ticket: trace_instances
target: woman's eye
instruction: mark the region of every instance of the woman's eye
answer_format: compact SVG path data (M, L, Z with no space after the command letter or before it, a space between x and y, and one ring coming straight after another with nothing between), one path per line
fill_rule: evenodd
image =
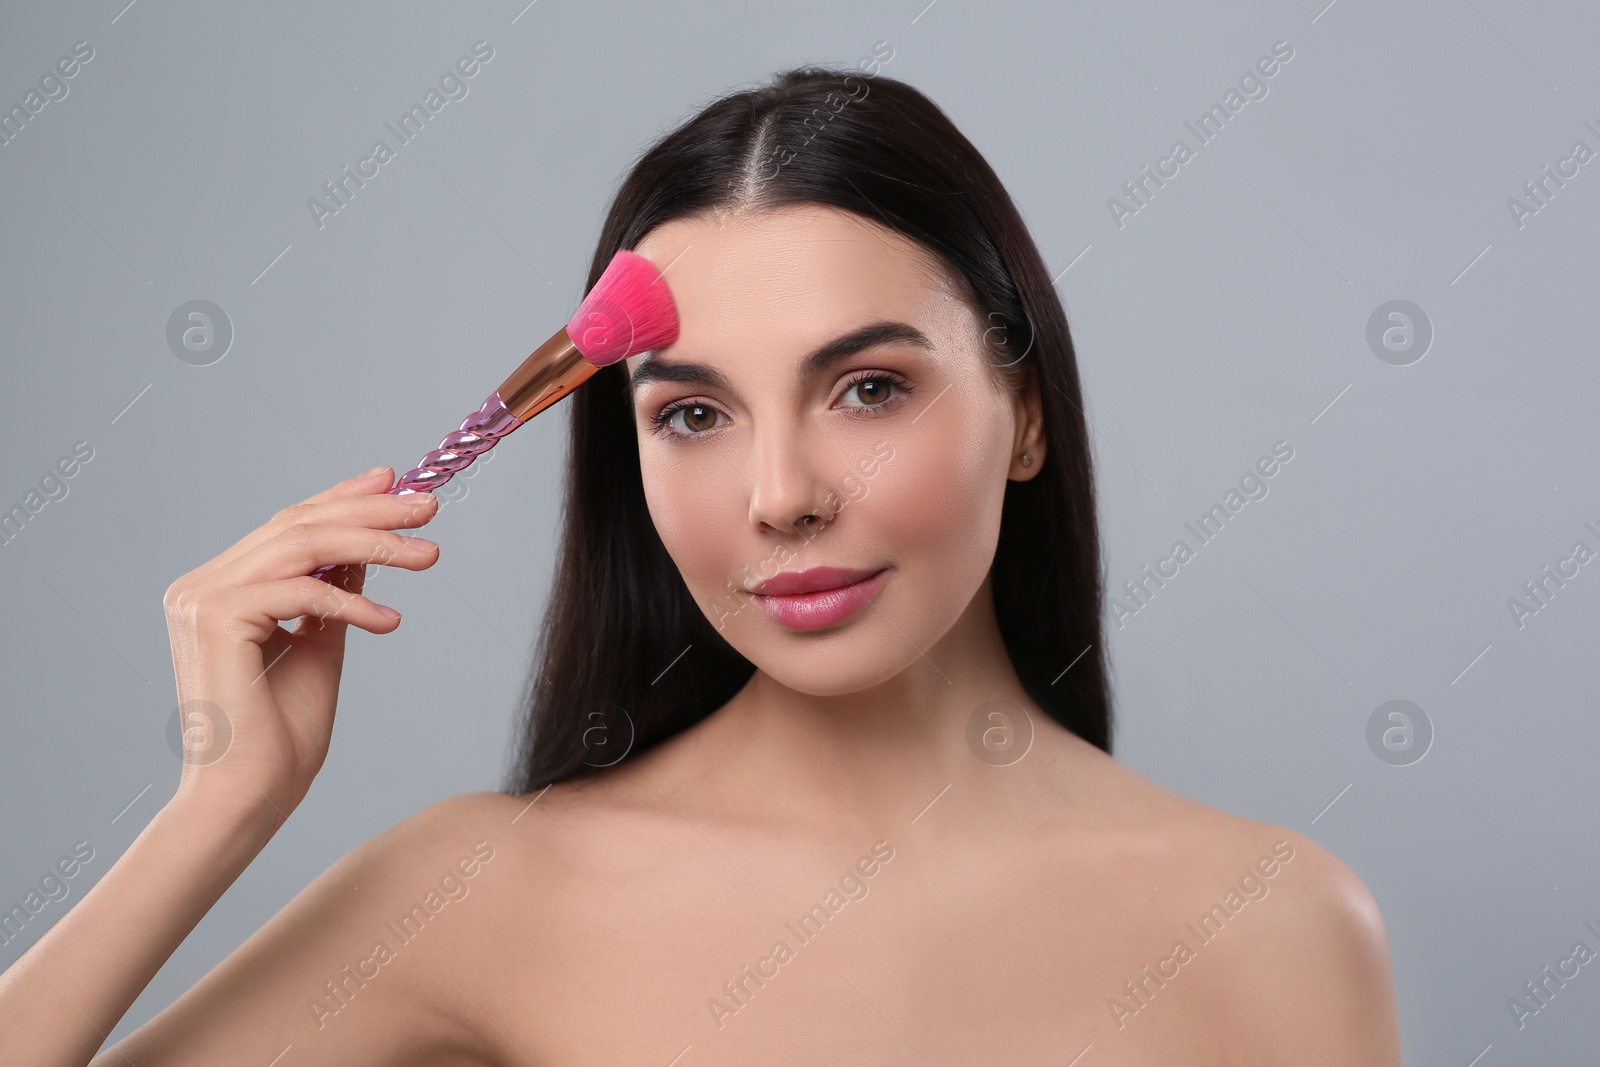
M651 420L659 431L668 435L691 436L711 430L717 425L718 410L706 404L692 402L672 406L662 411Z
M721 411L708 403L686 401L670 405L648 419L653 433L668 439L680 439L707 434L718 428ZM842 405L856 413L869 412L876 414L879 410L897 406L913 389L907 382L892 374L873 373L862 375L847 383L843 395L855 394L860 402Z
M877 407L882 406L896 395L908 391L902 383L894 378L884 375L870 375L854 380L846 388L845 395L849 395L853 390L863 403L849 406L862 407Z

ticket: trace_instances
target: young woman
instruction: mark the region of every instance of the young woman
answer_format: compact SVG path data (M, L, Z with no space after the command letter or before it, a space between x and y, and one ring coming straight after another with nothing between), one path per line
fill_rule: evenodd
M178 1001L112 1049L94 1052L154 973L303 798L327 751L347 625L388 634L399 620L358 593L364 561L420 571L438 562L437 545L396 536L433 516L432 495L389 497L387 467L296 503L170 587L165 600L182 698L222 708L234 736L223 758L188 760L177 793L99 884L0 979L5 1064L606 1064L1399 1064L1398 1039L1383 923L1367 887L1337 858L1292 830L1225 814L1168 792L1113 760L1092 473L1075 356L1062 306L1016 208L981 155L923 95L893 79L804 67L712 104L650 149L622 184L595 252L590 285L619 248L634 248L664 271L682 317L678 342L603 370L573 396L564 539L512 781L506 790L459 796L431 806L346 855ZM306 577L324 563L344 566L339 588Z

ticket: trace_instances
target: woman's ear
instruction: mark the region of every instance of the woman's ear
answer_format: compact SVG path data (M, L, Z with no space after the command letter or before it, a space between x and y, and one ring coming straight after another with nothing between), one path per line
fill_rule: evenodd
M1024 481L1031 480L1041 468L1046 457L1046 446L1043 423L1039 380L1036 367L1030 363L1025 369L1024 383L1014 399L1016 426L1008 480Z

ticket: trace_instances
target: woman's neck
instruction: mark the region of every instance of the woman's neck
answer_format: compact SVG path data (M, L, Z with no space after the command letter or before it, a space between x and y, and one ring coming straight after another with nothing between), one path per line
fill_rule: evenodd
M828 829L909 821L949 788L970 800L998 786L997 767L979 756L969 739L969 724L980 707L998 700L1017 705L1020 730L1065 732L1036 709L1015 673L999 631L987 580L965 613L934 647L919 650L905 670L869 689L836 695L814 695L783 684L758 667L749 681L726 705L696 727L678 752L664 761L654 786L669 793L701 796L718 806L753 805L775 817ZM1033 777L1033 767L1006 778Z

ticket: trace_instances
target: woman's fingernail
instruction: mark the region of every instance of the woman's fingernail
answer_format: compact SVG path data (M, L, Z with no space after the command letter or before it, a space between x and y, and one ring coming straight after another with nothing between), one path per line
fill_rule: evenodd
M388 618L393 620L397 620L401 618L401 613L385 605L376 605L379 611Z
M402 539L408 546L425 549L438 547L437 543L431 540L424 538L408 536L402 536Z
M361 478L370 478L387 469L387 465L380 465L370 469L357 477Z

